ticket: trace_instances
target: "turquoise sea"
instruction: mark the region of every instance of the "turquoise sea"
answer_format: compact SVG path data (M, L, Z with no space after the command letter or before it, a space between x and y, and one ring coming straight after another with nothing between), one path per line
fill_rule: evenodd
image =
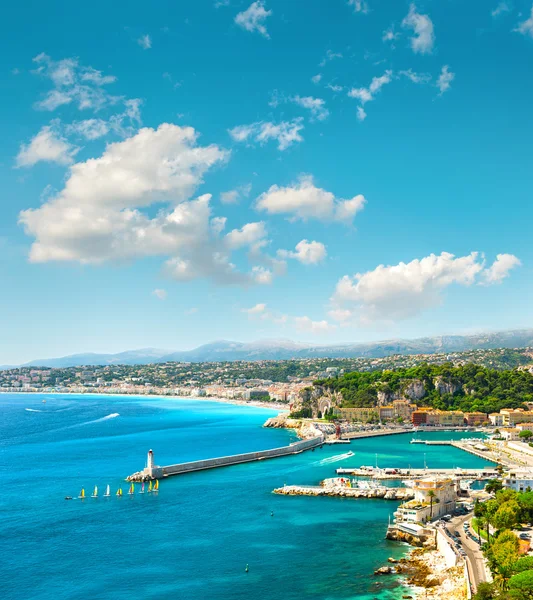
M424 455L428 466L480 467L485 461L456 449L410 444L411 435L373 438L284 458L180 476L163 481L157 494L65 501L66 494L76 497L83 486L88 494L96 484L102 493L106 485L126 491L125 476L144 467L147 449L153 448L158 465L282 446L296 438L288 431L262 428L262 423L276 411L213 402L149 397L0 394L0 468L2 472L0 499L0 587L3 600L133 599L296 600L345 600L355 598L398 598L404 592L392 578L374 578L371 573L391 556L401 557L406 547L384 540L387 522L398 504L390 501L275 496L271 490L284 484L314 484L335 474L335 467L376 464L376 453L379 466L423 467ZM424 434L434 439L458 438L458 434ZM350 450L356 453L351 459L335 459Z

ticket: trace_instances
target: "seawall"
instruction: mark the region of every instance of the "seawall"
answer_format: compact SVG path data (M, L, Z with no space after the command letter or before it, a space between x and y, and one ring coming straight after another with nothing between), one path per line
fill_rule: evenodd
M324 437L321 435L313 438L296 442L290 445L273 449L202 460L170 465L161 467L154 467L150 474L146 469L140 472L130 475L126 481L143 481L151 479L155 479L199 471L268 459L298 454L302 452L319 446L324 443Z

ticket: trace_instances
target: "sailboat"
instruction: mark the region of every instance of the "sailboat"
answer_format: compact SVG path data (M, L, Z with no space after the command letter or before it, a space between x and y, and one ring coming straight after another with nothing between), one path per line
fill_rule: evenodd
M77 497L80 499L85 499L85 492L84 488L82 488L79 496Z
M145 493L144 492L145 483L143 481L142 483L141 490L138 492L141 494Z
M122 488L118 488L117 492L116 493L117 496L121 497L123 495Z
M131 495L135 494L134 493L134 483L131 483L128 494Z
M153 492L158 492L159 490L159 484L158 480L155 480L155 483L153 487Z
M110 497L110 488L109 483L106 488L106 490L104 496L105 497Z
M97 498L98 496L98 487L95 485L93 492L94 493L90 496L93 498Z
M152 481L150 481L149 484L148 489L148 493L151 493L152 491L152 486L153 488Z

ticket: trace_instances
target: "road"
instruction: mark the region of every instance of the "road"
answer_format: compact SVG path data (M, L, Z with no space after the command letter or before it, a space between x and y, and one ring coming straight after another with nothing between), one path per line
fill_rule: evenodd
M472 513L467 515L453 518L450 522L445 524L445 529L451 534L458 531L461 542L461 547L466 551L466 562L474 594L476 592L479 583L486 581L486 572L484 566L483 554L477 543L467 537L463 529L464 522L472 518Z

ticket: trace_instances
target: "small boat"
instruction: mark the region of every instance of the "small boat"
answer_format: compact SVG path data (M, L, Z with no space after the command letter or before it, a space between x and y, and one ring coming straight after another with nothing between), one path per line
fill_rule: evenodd
M110 497L110 488L109 483L106 488L106 490L104 496L105 497Z
M152 491L153 485L151 480L149 483L148 489L148 493L151 493L153 490Z
M98 496L98 487L95 485L93 492L94 493L90 496L93 498L97 498Z
M67 496L66 495L65 500L71 500L74 499L70 496Z
M120 497L123 495L122 488L118 488L117 492L116 493L117 496Z
M142 489L138 492L141 494L145 493L144 492L144 489L145 485L143 481L141 488Z
M84 488L82 488L79 496L77 497L80 499L85 499L85 492Z
M159 484L158 480L156 480L154 485L153 488L153 492L158 492L159 490Z
M43 398L42 403L46 403L46 399L44 399Z
M131 483L128 493L129 495L133 495L134 493L134 483Z

